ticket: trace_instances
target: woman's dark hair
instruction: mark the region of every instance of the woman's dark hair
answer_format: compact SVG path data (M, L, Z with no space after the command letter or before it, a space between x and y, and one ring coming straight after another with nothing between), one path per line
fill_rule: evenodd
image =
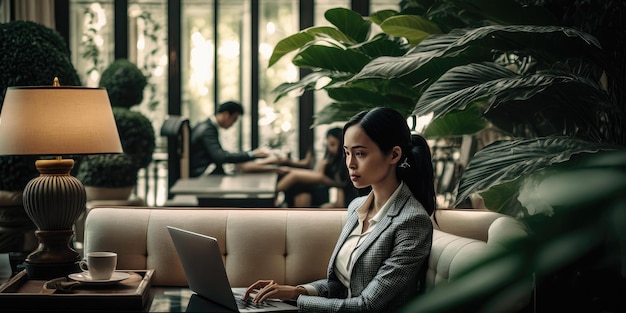
M325 159L328 159L327 168L327 173L334 173L335 177L334 178L336 181L348 183L348 172L343 155L339 150L335 155L331 155L327 147L324 156ZM333 137L337 139L339 142L338 150L339 149L343 149L343 130L338 127L328 129L326 133L326 138Z
M431 153L429 145L421 135L412 135L405 118L395 109L380 107L361 112L352 117L344 126L343 133L350 127L354 125L360 125L371 140L373 140L385 155L391 153L394 146L399 146L403 154L397 168L397 176L406 183L414 196L424 207L429 214L433 214L435 207L434 177ZM408 166L401 166L404 162L408 162Z
M339 149L343 148L343 133L342 129L338 127L334 127L327 130L325 138L332 137L336 138L339 142ZM324 158L325 157L326 158L331 157L330 152L326 147ZM341 153L336 153L336 157L338 154L340 159L342 158Z

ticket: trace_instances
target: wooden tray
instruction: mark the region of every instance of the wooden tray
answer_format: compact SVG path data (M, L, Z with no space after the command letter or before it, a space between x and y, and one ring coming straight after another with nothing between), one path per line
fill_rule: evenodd
M19 273L8 281L0 286L0 307L9 308L20 311L37 311L42 312L51 310L74 311L111 311L115 310L130 311L143 311L149 299L149 291L154 270L122 271L129 273L130 277L115 284L99 285L78 283L64 277L48 280L28 280L25 270Z

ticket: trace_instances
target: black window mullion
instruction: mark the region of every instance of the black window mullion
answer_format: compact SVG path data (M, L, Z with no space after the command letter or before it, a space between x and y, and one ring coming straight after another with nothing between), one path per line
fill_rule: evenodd
M114 49L114 59L128 59L128 2L127 0L114 0L114 42L115 40Z
M299 97L299 123L298 139L299 147L299 157L304 158L308 150L314 148L314 130L310 127L313 123L313 116L315 112L314 107L314 94L311 90L307 91ZM312 27L314 23L314 5L315 7L314 0L301 0L299 10L299 26L301 30ZM299 68L299 74L301 78L311 73L311 69Z
M181 33L181 5L180 1L176 1L169 0L167 6L167 20L168 26L167 30L168 62L168 114L173 115L181 115L181 72L180 68L181 64L180 59L181 43L180 39ZM180 176L180 160L178 154L178 138L168 137L167 141L168 153L168 191ZM168 193L168 198L171 196Z
M250 113L251 119L251 148L256 148L259 144L259 135L258 126L259 114L258 110L259 96L259 52L258 54L259 48L259 0L251 0L251 63L251 107Z

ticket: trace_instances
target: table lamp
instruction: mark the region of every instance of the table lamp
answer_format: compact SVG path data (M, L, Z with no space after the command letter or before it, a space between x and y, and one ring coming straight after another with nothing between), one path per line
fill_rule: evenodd
M55 278L79 271L80 254L69 246L74 233L73 226L81 213L85 211L86 193L82 182L70 174L75 162L66 156L90 154L122 153L122 147L106 89L68 86L61 86L56 77L52 86L8 87L0 113L0 155L34 155L47 157L36 161L35 165L40 175L29 182L23 191L23 206L27 214L37 227L35 234L39 241L39 247L26 257L25 266L29 279Z

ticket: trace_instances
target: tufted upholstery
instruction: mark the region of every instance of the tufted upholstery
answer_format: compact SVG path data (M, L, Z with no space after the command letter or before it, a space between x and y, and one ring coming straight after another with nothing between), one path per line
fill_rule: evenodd
M186 281L182 267L165 226L169 225L206 234L217 238L223 255L228 277L233 287L244 287L259 279L273 278L280 283L299 284L325 277L327 263L346 218L346 211L341 209L239 209L200 208L96 208L91 210L86 220L85 243L85 252L103 250L118 252L118 269L155 269L153 285L170 286L186 286ZM427 289L452 280L459 274L491 253L504 249L508 241L528 234L523 224L510 217L490 211L453 209L438 211L427 273Z
M118 269L155 269L154 285L184 286L187 284L182 267L165 226L169 225L206 234L217 238L222 252L229 279L233 286L246 286L258 279L270 277L280 282L292 284L303 283L325 276L327 263L337 238L345 221L345 210L274 210L270 209L256 210L236 209L232 210L216 209L141 209L119 208L97 208L90 211L86 222L85 241L85 251L106 250L118 252Z

